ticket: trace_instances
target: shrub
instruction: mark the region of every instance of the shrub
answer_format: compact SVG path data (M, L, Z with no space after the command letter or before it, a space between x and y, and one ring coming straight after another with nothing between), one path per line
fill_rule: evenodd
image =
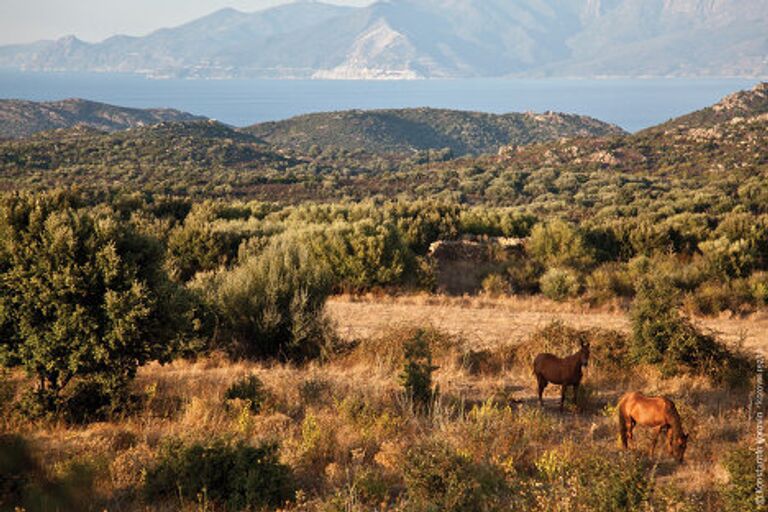
M588 342L590 346L590 366L609 373L618 371L625 372L632 362L629 357L630 342L624 334L618 331L598 328L586 329L580 329L569 326L560 321L553 321L533 333L527 341L517 346L515 358L518 364L529 367L537 353L548 352L563 356L573 354L579 349L582 342Z
M587 296L591 302L599 304L607 302L617 297L628 297L632 295L634 291L630 276L623 267L615 263L607 263L594 270L586 279Z
M533 228L527 248L530 255L538 262L547 268L558 267L570 267L576 269L585 269L594 263L594 256L592 252L587 246L581 233L569 224L562 221L557 220L544 224L538 224Z
M524 256L512 257L506 264L506 278L512 293L523 294L534 294L540 291L539 284L540 278L544 271L540 264L530 258Z
M768 306L768 272L759 272L752 275L749 280L749 286L753 299L758 306Z
M753 245L743 239L732 242L723 236L722 238L700 243L699 247L713 275L723 277L741 277L749 274L754 264L756 257Z
M540 283L540 287L543 294L552 300L561 301L577 296L579 292L580 287L578 275L574 271L560 268L552 268L545 273L541 278Z
M648 466L644 461L633 454L624 452L617 454L594 453L563 454L556 451L545 452L536 465L545 484L543 491L545 496L538 502L548 510L583 510L608 512L641 511L652 489L653 481Z
M225 400L233 400L237 399L246 401L251 412L258 413L267 397L262 381L255 375L251 375L238 380L229 386L224 395Z
M636 361L659 365L666 374L686 372L703 374L734 385L743 384L750 373L750 361L742 355L728 350L726 346L717 340L714 336L700 332L690 321L679 312L679 297L669 283L661 280L645 280L640 284L631 314L633 333L631 350L631 355Z
M726 283L715 281L708 281L700 285L695 291L686 297L685 303L688 308L698 314L705 315L716 315L728 309L736 314L744 313L752 309L756 303L750 289L749 283L743 279L735 279Z
M157 462L147 473L144 489L145 497L150 500L167 499L177 496L193 501L202 493L213 502L232 510L257 509L261 507L277 507L292 497L293 483L290 469L279 462L276 444L265 444L255 447L238 443L232 444L217 439L209 443L185 445L179 442L172 442L163 447Z
M108 419L115 413L121 411L126 413L131 401L131 397L125 388L111 389L98 382L90 381L82 381L77 383L72 392L64 399L61 409L64 419L70 423L81 424L97 421L104 421Z
M417 337L425 341L433 358L441 358L454 352L462 343L461 339L453 335L432 327L397 326L385 330L381 335L363 340L352 353L351 357L364 362L383 366L390 370L396 371L405 365L405 346Z
M751 510L764 512L768 510L768 505L759 506L756 501L757 495L757 473L755 469L757 464L755 451L745 448L739 448L726 454L722 464L729 476L727 483L722 485L720 489L722 512L738 512ZM768 474L764 469L763 481Z
M71 465L56 478L49 477L44 469L35 458L27 442L18 435L2 434L0 438L0 510L27 510L31 512L54 510L85 510L89 508L89 500L93 495L93 479L88 468L80 464Z
M487 276L482 282L482 286L484 293L493 298L508 294L511 292L510 287L508 282L500 274L492 273Z
M330 278L329 269L311 257L307 249L288 240L276 239L260 255L251 257L233 270L223 272L213 277L210 285L209 300L213 301L212 307L218 311L223 322L220 338L224 340L232 339L225 347L234 355L248 357L280 357L292 359L304 359L320 356L332 338L329 324L323 312L325 301L330 292Z
M407 395L412 398L415 404L422 408L427 407L433 399L432 380L432 372L438 368L432 365L432 354L426 332L420 329L403 345L404 355L404 366L399 378Z
M441 442L429 441L420 444L409 450L403 472L403 476L410 505L416 510L435 511L473 512L486 510L486 502L503 492L503 478L489 466L473 464L470 459L456 452L449 446Z
M471 375L495 375L507 370L515 361L516 346L503 345L492 350L488 349L477 350L471 349L465 351L458 355L457 361L458 365L462 367Z

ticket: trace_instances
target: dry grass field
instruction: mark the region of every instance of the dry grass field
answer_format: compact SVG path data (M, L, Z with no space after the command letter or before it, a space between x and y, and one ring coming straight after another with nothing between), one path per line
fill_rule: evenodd
M597 350L589 368L579 405L568 403L565 413L557 412L558 389L548 387L543 410L536 404L528 355L540 349L530 338L554 319L576 328L629 329L626 314L551 303L540 299L488 299L409 296L397 298L333 298L327 306L343 338L360 342L356 348L327 362L302 366L234 362L216 354L194 361L178 361L166 366L151 364L140 369L133 390L143 398L137 410L113 421L78 426L56 421L30 423L5 410L1 429L23 436L49 480L66 483L66 496L42 506L24 501L25 510L192 511L227 510L204 490L185 498L181 482L174 492L157 497L146 494L171 439L190 445L219 439L254 446L273 441L279 446L279 461L290 469L294 488L283 509L302 511L374 511L500 510L583 511L599 510L688 511L734 511L751 501L743 496L743 473L754 474L754 465L742 458L736 474L730 457L754 445L755 427L750 406L751 389L728 390L699 375L665 378L652 366L625 370L607 367ZM679 466L659 448L655 458L626 456L618 444L614 404L628 388L670 396L676 401L691 439L684 466ZM436 369L432 378L440 395L425 413L401 391L402 347L418 326L427 326ZM766 317L700 321L721 333L729 340L743 339L748 347L766 351ZM257 411L246 401L224 399L229 386L253 374L263 383ZM467 356L467 348L487 350L488 360L476 365ZM30 383L18 372L7 377L16 394ZM649 432L639 430L638 443L642 451L650 442Z
M619 307L596 309L573 303L557 303L541 297L507 297L499 298L438 296L423 294L397 297L385 296L337 296L328 302L328 311L337 323L340 334L347 339L366 338L389 326L402 325L431 325L441 330L460 335L478 347L492 347L500 344L519 343L551 321L558 320L574 327L583 328L598 327L628 332L630 328L628 314ZM694 318L694 322L703 329L712 331L721 339L731 344L741 344L748 350L768 354L768 312L762 311L745 318L726 316L719 318Z

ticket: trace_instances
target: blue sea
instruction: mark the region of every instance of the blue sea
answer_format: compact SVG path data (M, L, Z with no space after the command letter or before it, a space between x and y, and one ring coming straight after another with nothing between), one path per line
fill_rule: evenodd
M123 106L140 108L169 107L209 117L231 125L244 126L259 122L283 119L304 113L351 109L418 107L423 106L498 113L548 110L588 115L620 126L629 131L636 131L712 104L727 94L752 87L757 81L746 79L475 79L400 81L333 81L311 80L192 80L186 79L154 80L134 75L83 73L55 73L0 71L0 97L43 101L76 97Z

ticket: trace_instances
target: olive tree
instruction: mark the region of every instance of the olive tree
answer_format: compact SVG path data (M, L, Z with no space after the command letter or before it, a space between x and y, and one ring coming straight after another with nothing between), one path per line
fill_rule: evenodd
M130 224L122 221L108 208L89 210L78 207L76 197L62 193L31 195L15 195L4 198L0 207L0 360L5 366L22 366L37 378L36 396L47 410L57 407L63 390L74 380L89 380L113 391L122 388L134 375L139 366L151 360L168 361L181 337L191 324L188 296L169 280L163 269L163 248L157 240L142 234Z

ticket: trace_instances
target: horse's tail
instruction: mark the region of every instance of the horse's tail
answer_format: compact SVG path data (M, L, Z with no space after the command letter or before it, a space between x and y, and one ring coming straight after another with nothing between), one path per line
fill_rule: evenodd
M621 439L622 445L625 449L628 448L628 442L627 419L625 415L624 408L626 396L623 396L619 401L617 405L617 414L619 427L619 431Z

